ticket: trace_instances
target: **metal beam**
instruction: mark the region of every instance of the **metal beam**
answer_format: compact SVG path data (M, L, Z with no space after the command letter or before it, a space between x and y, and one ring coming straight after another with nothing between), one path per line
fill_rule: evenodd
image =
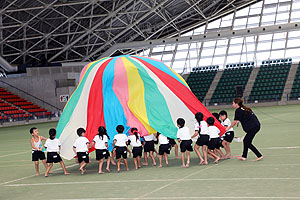
M58 1L59 0L54 0L53 2L45 6L43 10L42 10L31 18L31 19L27 21L21 26L11 34L5 38L1 41L0 40L0 44L1 44L7 40L9 39L7 38L9 38L15 34L25 26L27 26L33 19L37 17L41 14L48 9L52 7L52 5Z
M101 25L105 22L112 17L116 16L117 13L124 8L132 3L132 0L130 0L125 3L116 10L110 13L106 18L102 20L91 29L89 30L84 34L79 37L71 43L69 44L63 49L59 52L49 59L49 62L53 61L53 60L64 52L69 49L79 41L83 38L90 34L91 33Z
M18 58L24 54L28 53L28 52L42 41L46 38L50 36L51 36L51 34L57 30L66 23L72 20L73 20L74 17L79 14L85 9L96 1L98 0L93 0L79 11L76 14L69 18L58 26L53 30L50 32L44 35L43 38L30 47L24 52L16 58L14 60L18 59Z
M17 2L17 0L12 1L14 2L9 3L9 5L8 5L4 8L0 10L0 14L2 14L11 6Z
M9 72L17 71L17 67L14 67L9 64L4 58L0 56L0 66L4 69Z
M294 23L289 23L277 25L267 26L252 28L238 30L234 30L215 32L209 32L209 34L202 34L190 36L161 39L154 40L142 41L126 43L120 43L115 45L103 54L102 53L101 57L107 57L113 54L116 50L123 49L132 49L137 50L141 49L148 48L160 45L174 44L176 43L180 44L196 42L200 42L211 41L221 39L228 39L234 37L244 37L262 35L272 33L282 32L286 32L296 30L300 30L300 22L296 22Z
M161 7L166 1L167 3L167 0L164 0L153 8L147 13L137 20L132 24L131 24L124 30L119 33L109 41L108 40L107 44L111 44L111 42L119 37L124 33L126 32L134 26L154 12L157 8ZM101 47L96 50L91 54L83 58L83 61L85 61L89 59L89 58L93 56L104 48L106 47L104 46Z

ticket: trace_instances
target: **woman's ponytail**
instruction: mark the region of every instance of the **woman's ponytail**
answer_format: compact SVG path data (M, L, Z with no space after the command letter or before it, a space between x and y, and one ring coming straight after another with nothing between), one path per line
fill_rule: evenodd
M237 99L232 100L247 112L245 113L252 113L252 109L248 107L243 104L243 100L240 98L235 98Z

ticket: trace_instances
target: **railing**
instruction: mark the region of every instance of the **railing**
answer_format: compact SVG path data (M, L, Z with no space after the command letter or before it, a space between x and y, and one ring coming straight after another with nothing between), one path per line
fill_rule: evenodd
M245 103L250 104L272 102L277 102L281 101L282 97L281 95L266 95L264 96L251 96L243 97L244 104ZM233 100L234 100L234 96L233 98L221 98L207 99L203 101L202 102L204 106L208 106L227 105L231 105ZM288 94L287 94L283 96L286 100L287 101L296 101L294 100L300 101L300 93L294 93L290 95Z
M39 112L27 114L11 114L1 115L0 113L0 124L11 122L20 121L27 121L32 120L43 119L47 118L50 119L56 117L60 117L61 112L59 111L56 112L54 111L50 112Z
M55 109L53 110L61 110L61 109L41 99L27 92L12 85L2 80L0 80L0 82L5 84L11 87L24 94L42 103L36 103L41 106L43 105L47 105L53 108Z

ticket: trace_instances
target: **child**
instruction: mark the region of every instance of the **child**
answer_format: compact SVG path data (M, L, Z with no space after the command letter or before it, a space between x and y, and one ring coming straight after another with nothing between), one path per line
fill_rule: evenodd
M232 141L234 137L234 133L233 128L231 128L223 135L225 135L222 144L223 145L226 152L225 158L228 159L232 158L231 157L231 153L230 146L229 146ZM225 110L221 110L219 114L220 115L221 123L224 127L229 127L231 125L231 121L229 120L227 116L227 112Z
M90 144L89 141L85 136L85 132L86 132L84 128L78 128L77 131L77 135L80 137L78 137L73 145L73 151L77 154L78 162L80 166L79 170L81 171L81 174L84 174L86 170L84 168L89 162L89 155L88 151L89 145Z
M208 129L210 139L208 145L208 153L215 158L215 161L213 162L217 163L220 159L220 157L219 157L214 153L213 152L217 146L219 141L219 136L220 130L215 126L214 125L215 119L213 117L209 117L208 119L207 117L207 122L209 126Z
M60 148L61 150L61 145L60 141L56 138L55 139L56 134L56 130L52 128L52 129L49 130L49 139L46 140L45 147L47 150L47 163L49 163L49 165L46 171L45 176L46 177L48 177L49 172L52 167L53 167L53 163L57 163L59 162L63 170L65 175L71 174L67 172L65 165L61 158L59 154Z
M42 152L43 148L42 140L46 141L48 139L41 136L39 136L39 132L37 128L36 127L32 127L29 132L32 136L32 139L30 140L32 148L32 161L34 161L35 162L36 176L39 176L39 161L40 159L47 170L48 166L46 162L46 158L44 153L43 150Z
M124 127L123 125L119 125L116 127L116 131L119 133L115 135L113 141L113 146L116 146L116 151L117 167L117 171L120 172L121 156L123 157L127 172L128 170L129 172L127 157L127 145L128 137L123 133L124 129Z
M157 133L157 137L159 141L160 144L159 149L159 166L157 167L162 168L162 158L164 155L165 159L166 165L168 165L168 154L170 154L170 151L171 145L170 145L168 140L167 137L158 132Z
M178 146L175 140L176 139L169 138L168 136L167 140L168 138L169 143L171 146L171 151L173 146L174 147L175 153L175 157L176 159L180 159L182 157L178 156Z
M155 134L150 134L152 135L144 136L143 135L144 142L145 140L144 145L144 156L145 162L142 164L147 166L148 164L148 159L147 154L149 151L149 155L153 162L153 166L156 166L156 163L153 153L155 150L154 144L154 140L156 140L155 136L153 135Z
M110 163L110 155L107 149L108 145L108 139L110 139L108 135L107 136L107 131L105 127L101 126L99 126L98 131L98 135L95 136L92 143L91 142L90 149L95 143L96 155L96 159L99 163L99 168L98 172L99 174L103 174L102 167L104 162L104 158L107 159L107 163L106 170L108 172L110 172L110 167L109 169Z
M138 133L138 129L136 128L131 128L131 131L132 135L128 136L128 140L130 141L132 148L133 157L135 168L136 170L141 167L141 163L142 149L143 151L142 146L140 138L140 134Z
M182 162L182 167L185 168L185 167L188 168L190 163L190 152L194 151L193 150L191 136L188 128L183 126L185 125L185 120L182 118L178 118L177 121L177 127L179 128L177 132L177 138L180 143L181 156ZM185 166L185 163L185 151L187 156L187 162Z
M194 147L196 153L200 160L200 165L206 165L208 164L207 157L207 148L209 140L208 126L206 122L203 119L203 114L200 112L199 112L195 114L196 121L198 121L195 124L195 132L192 138L196 137L198 134L198 138ZM205 159L203 159L199 150L200 146L202 146L202 150L204 158Z
M220 117L218 113L212 113L212 114L216 119L217 120L221 123L221 120L218 118Z

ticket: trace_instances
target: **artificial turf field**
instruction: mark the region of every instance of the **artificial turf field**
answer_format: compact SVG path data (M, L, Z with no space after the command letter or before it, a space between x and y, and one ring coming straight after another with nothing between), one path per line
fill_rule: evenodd
M253 153L249 152L247 161L243 162L236 159L223 160L217 164L213 164L213 160L209 160L209 166L199 166L199 161L193 151L190 168L180 168L181 161L174 159L174 150L170 153L169 166L161 168L149 166L134 171L133 159L129 157L130 171L124 171L125 167L121 168L121 173L117 173L115 165L111 167L112 172L99 175L97 171L98 163L94 160L95 154L91 153L92 164L88 165L86 175L81 175L78 170L78 165L73 161L64 161L71 175L63 175L59 164L55 164L53 169L54 173L47 178L43 177L45 170L40 161L40 167L41 175L36 178L34 164L31 160L30 141L31 137L28 131L32 125L21 126L8 128L0 128L0 199L86 199L207 199L300 199L300 105L252 108L261 121L262 129L255 137L254 143L264 156L264 160L257 162L251 162L255 157ZM36 125L39 129L40 135L47 137L49 128L56 127L56 123L44 123ZM242 150L242 143L231 143L232 155L240 155ZM244 135L241 126L235 128L235 135L240 137ZM230 109L228 117L232 120L234 110Z

